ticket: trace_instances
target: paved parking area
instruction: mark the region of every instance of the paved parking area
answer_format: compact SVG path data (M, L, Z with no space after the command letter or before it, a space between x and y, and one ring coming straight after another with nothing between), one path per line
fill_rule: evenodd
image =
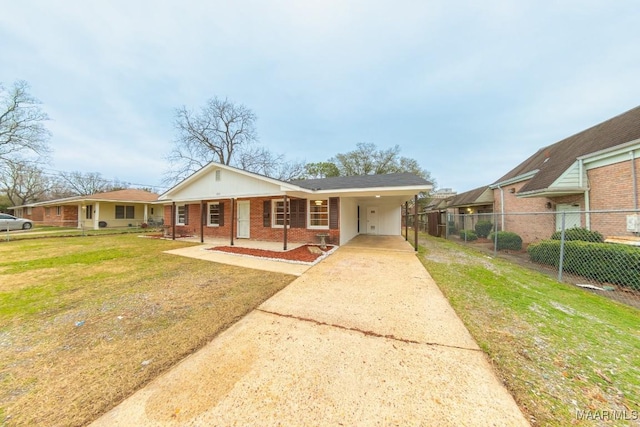
M299 278L219 336L204 348L186 359L95 422L94 426L135 425L141 426L276 425L350 425L527 426L527 422L510 395L495 375L489 363L407 243L399 237L387 244L368 245L355 241L340 248L332 255L302 274Z

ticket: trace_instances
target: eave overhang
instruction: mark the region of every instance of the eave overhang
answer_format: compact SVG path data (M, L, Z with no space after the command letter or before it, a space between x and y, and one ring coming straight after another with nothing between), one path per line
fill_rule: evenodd
M530 179L538 173L539 169L534 170L520 175L510 179L499 182L489 185L489 188L493 189L500 188L505 186L510 185L523 181Z
M530 191L516 194L517 198L530 198L545 197L550 198L557 197L580 194L584 194L589 188L574 187L572 188L548 188L537 190Z

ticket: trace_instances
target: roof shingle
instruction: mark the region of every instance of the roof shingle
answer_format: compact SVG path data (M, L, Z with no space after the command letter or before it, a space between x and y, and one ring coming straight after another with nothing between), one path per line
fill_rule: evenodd
M315 190L329 190L352 189L387 187L401 187L412 186L431 185L431 183L420 177L411 173L393 173L391 174L369 175L354 176L334 177L317 179L297 180L290 181L290 183L306 189Z
M534 171L539 170L531 180L520 189L520 193L546 189L556 180L575 162L578 157L593 153L635 140L640 139L640 106L567 138L541 149L495 182L494 185Z

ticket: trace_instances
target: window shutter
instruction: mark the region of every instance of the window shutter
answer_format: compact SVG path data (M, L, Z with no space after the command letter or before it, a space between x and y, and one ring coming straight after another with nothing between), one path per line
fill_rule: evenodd
M300 228L306 228L307 212L307 199L299 199L299 220Z
M184 225L188 225L189 223L189 206L190 205L186 204L184 206Z
M218 206L219 206L219 226L224 226L224 203L222 202L220 202Z
M266 227L271 227L271 200L265 200L263 203L263 226Z
M329 229L339 229L339 198L329 198Z
M306 228L306 206L307 202L306 199L292 199L290 202L290 224L291 228Z

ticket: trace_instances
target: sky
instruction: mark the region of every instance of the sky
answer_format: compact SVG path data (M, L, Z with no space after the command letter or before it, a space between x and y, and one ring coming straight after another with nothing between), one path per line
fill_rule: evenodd
M635 0L574 1L336 0L217 0L147 1L25 0L4 2L0 16L0 81L7 87L17 80L26 80L51 119L46 125L52 134L50 171L100 172L104 178L160 189L175 131L173 126L176 107L198 108L215 96L245 105L256 114L260 143L290 160L317 162L354 149L359 142L375 143L380 149L399 145L403 156L414 158L434 177L438 188L452 188L459 193L492 183L539 149L640 105L640 7Z

